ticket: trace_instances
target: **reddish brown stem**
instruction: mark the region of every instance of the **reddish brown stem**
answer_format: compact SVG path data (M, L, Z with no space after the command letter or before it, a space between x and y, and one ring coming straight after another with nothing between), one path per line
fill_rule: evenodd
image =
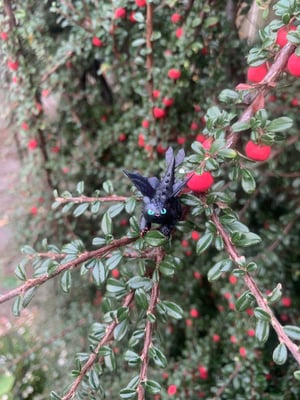
M300 363L300 354L298 348L296 344L292 342L285 332L282 326L276 318L272 310L269 306L266 299L261 292L257 286L252 276L247 272L246 272L244 276L244 282L255 298L259 307L260 307L266 311L270 317L270 323L274 329L280 342L285 344L299 365ZM227 253L237 266L240 267L241 256L239 254L237 250L231 241L231 238L222 225L215 211L212 216L212 219L216 226L218 231L224 242Z
M55 201L61 204L64 204L72 202L75 203L86 203L98 201L103 202L118 202L125 201L129 198L128 197L115 195L104 197L89 197L82 195L83 196L66 198L60 197L55 198Z
M114 321L107 327L106 332L104 336L90 355L87 361L82 368L79 375L73 383L70 389L66 395L62 397L62 400L68 400L72 399L85 376L88 372L93 366L97 360L99 352L102 346L108 343L113 337L113 333L119 321ZM127 294L122 305L125 307L128 307L132 301L134 297L134 291Z
M139 238L137 237L125 237L113 241L109 244L96 250L83 253L75 260L62 264L50 275L48 273L40 276L36 278L27 280L24 284L16 288L1 296L0 297L0 304L1 304L19 295L21 295L31 288L39 286L44 283L58 275L83 263L93 258L102 257L116 248L122 247L135 241Z

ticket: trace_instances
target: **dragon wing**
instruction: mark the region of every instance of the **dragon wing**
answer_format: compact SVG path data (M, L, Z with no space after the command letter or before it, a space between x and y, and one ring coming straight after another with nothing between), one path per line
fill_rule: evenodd
M129 178L136 187L142 194L144 196L151 198L153 197L155 193L155 188L151 184L155 185L154 181L150 182L148 179L137 173L131 173L125 170L123 170L124 174Z

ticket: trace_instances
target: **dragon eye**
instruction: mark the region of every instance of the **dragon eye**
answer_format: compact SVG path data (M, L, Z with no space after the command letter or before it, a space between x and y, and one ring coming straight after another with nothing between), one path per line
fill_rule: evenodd
M152 216L153 214L154 216L154 211L150 209L148 209L147 212L147 214Z
M164 209L161 209L160 213L162 214L166 214L167 212L166 208L162 208Z

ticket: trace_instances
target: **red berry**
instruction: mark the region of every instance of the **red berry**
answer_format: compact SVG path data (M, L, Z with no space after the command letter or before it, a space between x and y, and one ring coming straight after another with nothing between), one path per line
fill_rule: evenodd
M199 240L200 236L200 233L196 231L192 231L191 236L192 239L196 241Z
M175 34L178 39L182 37L184 33L184 31L182 27L178 27L180 28L177 28Z
M186 138L182 136L178 136L180 137L177 137L177 142L179 145L183 145L186 141Z
M160 91L156 89L154 91L153 89L152 95L154 99L155 97L155 99L159 97L160 95Z
M145 7L146 5L146 0L135 0L136 5L139 7Z
M266 63L264 63L260 65L255 67L250 66L248 69L247 73L247 77L248 81L253 83L257 83L262 81L266 75L268 71Z
M153 113L154 117L158 119L163 118L166 116L166 111L163 109L158 107L154 107L153 109Z
M282 47L287 44L288 40L287 39L287 34L289 31L293 31L296 30L296 26L292 25L290 26L284 26L279 29L277 33L276 42L280 47Z
M296 53L293 53L289 58L288 60L287 67L288 72L292 75L298 77L300 77L300 56L296 55Z
M53 146L51 149L52 152L56 154L59 153L60 149L60 147L58 146Z
M190 126L190 129L193 130L197 130L199 127L197 123L196 122L192 122Z
M121 18L125 18L126 14L126 10L123 8L117 8L114 13L114 18L117 19Z
M173 384L169 386L167 391L169 396L172 396L176 394L177 392L177 386Z
M143 120L142 123L142 127L146 129L148 129L150 125L150 122L147 120Z
M200 272L199 271L195 271L193 275L196 280L201 280L202 278L202 276Z
M293 98L290 103L292 104L290 105L297 107L295 106L299 106L299 100L297 98Z
M210 138L206 138L202 143L203 148L207 150L210 150L211 146L213 142L213 138L209 137Z
M206 136L202 134L198 134L196 137L196 141L201 142L199 143L203 143L207 138Z
M129 20L133 23L137 22L135 18L135 13L133 12L131 12L129 18Z
M281 300L282 305L285 307L290 307L292 304L291 298L287 297L283 297Z
M1 40L6 41L8 39L8 35L6 31L5 33L4 31L0 33Z
M23 122L21 126L22 129L26 131L30 130L29 129L29 126L27 122Z
M31 206L30 213L33 215L37 215L38 213L38 208L34 206L32 208Z
M111 272L112 276L116 279L118 279L120 277L120 273L118 269L113 269Z
M172 14L171 18L171 22L175 24L176 23L178 23L181 19L182 18L180 14L176 13L175 13L173 14Z
M174 103L174 99L172 98L168 98L164 97L163 100L163 104L167 107L169 107L173 105Z
M249 158L255 161L264 161L268 159L271 153L271 147L267 145L259 144L257 144L252 141L248 141L245 147L245 152L248 158Z
M188 177L192 176L192 177L187 183L187 187L194 192L199 193L207 191L212 185L213 185L214 181L213 177L210 172L206 171L201 174L194 173L190 173L186 176Z
M229 278L229 282L234 285L235 284L237 283L237 279L234 275L230 275Z
M181 242L182 247L186 248L187 246L188 248L189 244L187 240L185 239L184 238Z
M168 77L171 79L175 80L179 79L181 75L181 71L177 69L173 68L168 71Z
M190 316L193 318L198 318L199 316L199 311L196 309L194 308L190 310Z
M231 343L237 343L237 338L233 335L231 335L230 338Z
M247 351L245 347L240 347L239 352L241 356L241 357L245 358L247 354Z
M93 37L92 39L92 43L95 47L99 47L103 46L103 42L97 37Z
M138 146L140 147L144 147L145 145L145 138L143 134L139 134L138 137Z
M32 139L28 142L27 146L29 150L33 150L37 148L38 147L38 143L36 139Z
M126 134L122 133L118 136L120 137L117 139L121 142L124 142L125 141L127 137Z
M208 379L208 372L207 368L203 366L199 366L198 369L200 379L204 380Z
M220 341L220 335L216 334L213 334L212 340L217 343L218 342Z
M16 61L8 60L7 65L10 70L12 70L16 71L18 69L19 65L18 61Z
M249 329L248 331L247 329L247 334L248 336L253 337L255 336L255 330L253 329Z

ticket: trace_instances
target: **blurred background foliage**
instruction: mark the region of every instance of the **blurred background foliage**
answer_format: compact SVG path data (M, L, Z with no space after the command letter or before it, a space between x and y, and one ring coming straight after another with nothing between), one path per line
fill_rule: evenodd
M246 108L244 104L221 103L218 96L223 89L234 89L237 84L246 82L247 62L246 57L250 48L247 38L241 38L241 20L248 20L252 2L226 1L154 1L152 45L153 87L149 82L149 55L145 46L146 30L146 8L133 1L45 1L24 0L8 2L16 19L13 27L4 7L1 14L2 29L9 36L1 41L2 50L1 71L6 100L11 107L11 129L13 140L22 161L22 176L19 192L28 215L25 220L18 220L17 238L22 245L27 243L42 252L42 238L61 247L70 240L79 239L90 249L94 237L99 236L102 215L99 211L73 215L75 205L52 209L53 190L75 194L78 181L84 181L84 195L110 194L132 196L131 186L121 169L138 170L146 176L159 175L164 165L164 150L171 145L175 150L184 147L188 156L191 152L191 145L205 129L207 109L215 105L238 116ZM184 311L184 319L168 321L158 329L157 342L163 348L168 360L168 367L150 372L163 385L160 398L193 399L299 399L299 386L292 374L296 364L290 357L282 367L274 364L271 354L278 341L272 330L266 345L259 344L254 337L255 324L252 309L236 312L234 302L244 290L243 281L229 274L212 284L206 278L207 271L218 259L220 251L212 248L197 256L196 244L204 229L206 215L194 216L189 214L174 234L169 252L180 261L173 279L161 279L161 297L179 303ZM272 157L267 163L257 164L241 159L256 179L257 188L252 194L246 194L238 183L227 179L234 166L224 163L216 173L219 189L229 192L232 199L231 206L250 230L261 236L263 242L245 250L243 254L257 262L256 281L264 293L282 282L283 296L276 306L276 314L282 323L299 324L299 155L299 81L284 73L282 78L266 100L266 107L270 120L283 115L294 119L293 128L284 133L284 141L274 144ZM105 288L97 286L88 274L73 272L71 293L62 295L59 280L49 283L34 302L34 318L30 326L11 327L1 338L1 366L4 374L0 380L0 399L47 399L51 390L60 391L73 380L70 374L74 364L74 352L87 351L90 324L101 319L106 311ZM115 355L120 357L115 374L104 371L106 396L113 399L136 373L121 360L128 345L125 338L113 347ZM113 232L116 238L126 235L130 213L121 210L113 219ZM175 82L167 76L171 67L181 70L181 78ZM241 137L236 148L241 152L250 136L246 130ZM153 106L165 109L166 116L157 120L152 113ZM125 18L115 18L114 11L123 6L127 12ZM124 276L132 260L119 267ZM77 398L101 398L84 392ZM18 62L18 68L8 68L8 61ZM166 98L174 100L172 106L166 106ZM112 189L104 185L109 179ZM271 10L268 18L275 19ZM173 14L181 15L177 21ZM258 34L254 41L259 44Z

